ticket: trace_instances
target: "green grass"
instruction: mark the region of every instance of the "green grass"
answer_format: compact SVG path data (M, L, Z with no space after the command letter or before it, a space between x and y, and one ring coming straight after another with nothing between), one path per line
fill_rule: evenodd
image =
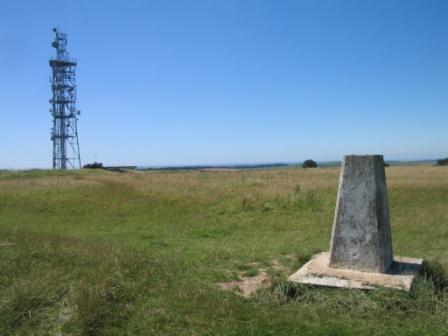
M339 171L333 168L312 170L293 169L205 172L138 172L118 173L99 171L54 172L50 171L0 172L0 335L348 335L353 334L386 335L446 335L448 326L448 293L447 289L448 249L448 171L445 167L414 166L387 168L395 254L413 257L425 257L428 261L410 293L382 289L363 291L294 286L284 281L316 252L328 250ZM272 281L271 288L259 290L248 299L243 299L234 291L225 292L218 289L217 283L236 279L240 276L255 276L261 268L267 269ZM272 266L273 260L282 265L281 270Z

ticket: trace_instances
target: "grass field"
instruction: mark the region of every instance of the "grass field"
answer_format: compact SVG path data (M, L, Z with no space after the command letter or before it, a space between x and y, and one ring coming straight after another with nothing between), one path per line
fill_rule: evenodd
M337 190L339 169L279 169L240 171L131 172L121 173L102 171L54 172L50 171L0 172L0 335L347 335L354 334L377 335L448 335L448 294L446 277L448 266L448 167L412 166L387 168L394 251L396 255L427 258L427 262L411 293L382 289L363 291L291 286L284 280L316 252L328 250ZM258 275L262 268L269 274L270 286L259 290L246 299L236 292L219 290L217 283Z

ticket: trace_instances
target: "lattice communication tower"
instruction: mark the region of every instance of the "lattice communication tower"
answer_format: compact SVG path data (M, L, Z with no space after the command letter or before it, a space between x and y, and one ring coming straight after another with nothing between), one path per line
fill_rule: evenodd
M52 57L49 61L50 66L52 70L51 82L52 96L50 100L51 107L50 111L53 117L53 124L51 134L51 139L53 143L53 169L81 168L81 160L79 144L77 124L80 111L76 109L76 90L75 73L77 62L74 58L69 57L69 54L66 49L67 45L67 35L54 27L55 38L51 46L56 49L56 57Z

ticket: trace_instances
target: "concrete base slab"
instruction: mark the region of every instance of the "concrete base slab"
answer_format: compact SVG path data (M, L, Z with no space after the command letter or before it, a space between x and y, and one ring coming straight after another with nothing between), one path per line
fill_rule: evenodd
M394 257L394 261L391 267L384 273L374 273L358 271L347 269L329 267L330 252L324 252L316 255L307 263L295 273L288 278L288 281L304 284L323 286L347 288L368 289L372 289L376 287L387 287L409 291L415 276L419 271L423 261L422 259L399 257Z

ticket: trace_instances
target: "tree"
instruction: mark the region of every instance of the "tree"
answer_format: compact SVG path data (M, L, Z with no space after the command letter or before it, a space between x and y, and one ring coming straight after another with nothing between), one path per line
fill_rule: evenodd
M303 168L317 168L317 162L311 159L307 159L309 160L305 160L302 165Z
M437 160L437 161L436 165L439 166L447 166L448 164L448 158L444 158L446 159L441 159Z

